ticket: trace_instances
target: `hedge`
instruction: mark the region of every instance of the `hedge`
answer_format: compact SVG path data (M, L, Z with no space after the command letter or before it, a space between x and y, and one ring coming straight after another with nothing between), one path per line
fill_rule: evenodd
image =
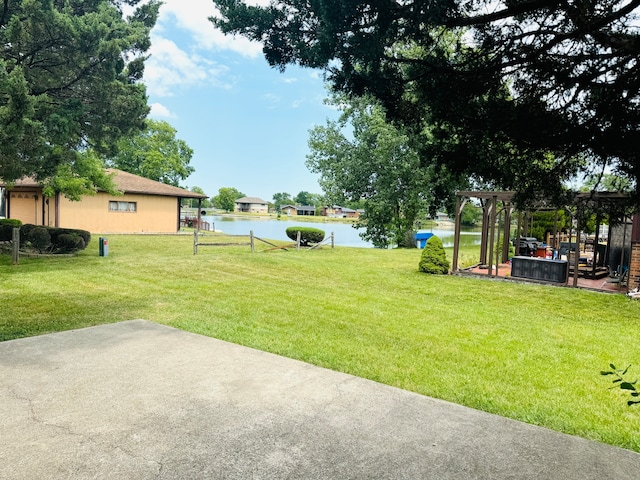
M315 244L319 243L323 241L326 233L322 230L310 227L303 227L297 226L295 227L290 227L286 229L286 233L287 237L295 241L297 241L298 232L300 232L300 241L301 245L306 246L310 244Z
M90 232L84 230L41 226L30 224L22 225L19 220L3 219L0 222L0 241L11 241L13 227L20 226L20 246L23 248L33 248L41 252L60 254L64 254L73 253L85 249L91 238Z
M12 219L0 219L0 242L12 241L12 234L13 228L20 227L22 226L22 222L20 220Z

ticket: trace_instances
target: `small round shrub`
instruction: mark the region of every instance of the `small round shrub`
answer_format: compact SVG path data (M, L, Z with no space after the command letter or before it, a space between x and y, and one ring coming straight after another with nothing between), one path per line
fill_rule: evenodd
M75 233L62 233L57 237L55 246L57 253L74 253L81 250L85 249L85 242L82 236Z
M85 249L90 240L90 234L88 231L76 229L63 228L47 227L51 236L51 242L53 246L54 253L73 253L67 250L68 248L72 248L72 245L77 245L81 248L73 248L73 252ZM70 235L74 237L80 237L83 241L82 245L74 239L71 243L68 238L60 240L61 235Z
M28 236L28 241L31 246L37 249L41 252L47 249L51 244L51 237L47 228L45 227L35 227L30 230Z
M26 245L26 244L30 242L29 236L32 229L37 228L37 226L32 224L25 224L20 227L20 245L21 247Z
M447 274L449 270L450 264L446 258L446 254L442 242L438 237L434 235L428 239L422 252L419 264L419 271L430 274Z
M296 241L298 232L300 232L300 239L301 245L306 246L310 244L319 243L323 241L326 233L322 230L310 227L290 227L286 229L286 235L292 240Z

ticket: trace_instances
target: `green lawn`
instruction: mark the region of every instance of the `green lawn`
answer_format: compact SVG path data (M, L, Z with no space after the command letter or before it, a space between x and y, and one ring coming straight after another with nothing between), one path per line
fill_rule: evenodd
M194 257L191 236L110 236L108 257L99 257L96 239L79 256L68 258L21 258L20 265L12 267L10 256L0 255L0 290L1 294L0 339L4 340L99 324L141 318L295 358L321 366L549 428L640 451L640 406L626 407L626 396L618 390L609 390L610 378L598 374L610 364L634 364L629 372L640 377L638 330L640 323L640 302L631 302L625 297L550 286L530 285L453 276L427 276L416 271L421 251L336 248L310 251L278 251L250 253L249 247L202 247Z

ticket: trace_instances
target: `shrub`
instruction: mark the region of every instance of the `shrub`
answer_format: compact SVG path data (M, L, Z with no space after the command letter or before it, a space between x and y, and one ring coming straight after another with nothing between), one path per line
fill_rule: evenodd
M47 249L51 244L51 237L47 228L45 227L35 227L31 229L30 228L27 240L31 246L37 249L41 252Z
M53 253L73 253L85 249L89 242L91 237L90 232L83 230L38 226L30 224L20 226L20 247L33 247L41 252L48 249ZM0 226L0 236L4 227ZM9 240L12 240L10 235ZM3 237L0 237L1 242Z
M402 236L402 237L398 243L398 247L403 248L417 248L416 243L416 232L411 230L407 230Z
M295 241L297 240L297 233L300 232L300 239L301 245L306 246L312 243L319 243L323 241L325 236L325 232L319 229L308 227L290 227L286 229L286 235L291 239Z
M0 242L8 241L12 241L12 234L13 228L21 227L22 223L20 220L14 219L0 219Z
M74 253L84 249L86 245L83 237L76 233L63 233L58 235L55 243L55 249L56 253Z
M60 241L60 236L65 235L80 236L85 244L80 248L73 251L83 250L88 244L90 240L91 236L89 232L84 230L71 229L63 228L55 228L49 227L49 231L51 236L51 241L55 248L59 250L61 249L60 243L68 244L68 239ZM61 252L59 253L70 253L68 252Z
M447 274L449 270L450 264L446 258L446 254L441 240L437 236L433 236L428 239L422 252L419 264L419 271L430 274Z
M10 228L18 227L22 226L22 221L17 219L6 219L2 218L4 219L0 219L0 225L7 225L12 227Z
M32 229L37 228L37 226L32 224L25 224L20 227L20 245L21 247L27 245L28 242L29 244L29 236Z

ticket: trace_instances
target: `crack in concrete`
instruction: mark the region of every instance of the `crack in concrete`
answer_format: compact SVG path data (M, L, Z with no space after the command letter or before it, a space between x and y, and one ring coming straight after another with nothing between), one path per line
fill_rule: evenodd
M71 436L76 436L86 438L86 434L77 433L72 430L71 426L58 424L43 419L37 412L33 400L29 397L22 395L10 388L6 388L6 391L13 397L18 400L27 404L30 419L35 423L45 426L61 430Z
M29 419L36 424L59 430L70 436L79 438L86 442L91 443L104 449L119 450L125 455L131 458L154 464L156 472L154 476L157 480L161 478L164 468L164 464L160 461L155 459L137 455L127 450L122 445L114 445L99 439L95 436L85 433L80 433L73 430L72 426L59 424L44 419L38 414L36 406L31 398L23 395L11 388L5 388L5 391L13 398L25 404ZM78 465L78 470L82 467Z

